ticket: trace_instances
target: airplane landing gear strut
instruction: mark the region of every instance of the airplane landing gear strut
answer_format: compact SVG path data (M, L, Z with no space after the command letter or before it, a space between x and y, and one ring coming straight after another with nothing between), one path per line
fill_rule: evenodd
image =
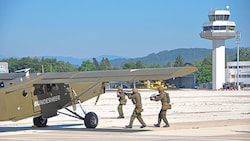
M57 113L59 113L72 117L82 120L84 120L84 125L85 123L86 128L96 128L96 127L98 124L98 119L97 115L93 112L88 112L88 113L86 112L81 104L80 100L78 98L76 99L78 104L80 105L81 109L83 112L85 116L85 117L80 116L80 115L73 111L67 108L64 108L68 111L74 115L72 115L57 111L59 112ZM73 90L72 90L76 97L77 97L77 95L75 91Z

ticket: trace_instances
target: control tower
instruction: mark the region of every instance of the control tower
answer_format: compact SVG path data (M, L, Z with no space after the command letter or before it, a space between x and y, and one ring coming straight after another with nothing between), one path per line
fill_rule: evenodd
M236 36L235 27L236 26L235 22L229 21L230 12L229 10L229 6L226 6L226 9L222 10L214 10L208 13L209 22L204 23L203 26L203 30L200 34L200 37L203 38L207 39L212 40L212 48L213 46L212 55L212 87L214 91L223 87L223 83L225 83L225 40L228 39L233 38Z

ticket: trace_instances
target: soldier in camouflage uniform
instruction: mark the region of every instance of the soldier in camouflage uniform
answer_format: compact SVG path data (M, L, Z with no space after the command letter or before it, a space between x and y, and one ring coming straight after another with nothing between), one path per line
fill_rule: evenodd
M118 88L117 95L117 96L119 99L119 103L118 108L117 106L119 116L116 118L124 118L123 109L123 105L126 105L127 100L124 93L122 88Z
M153 125L156 127L160 127L161 120L163 119L164 123L165 121L165 126L162 127L169 127L169 125L168 121L166 117L166 113L167 109L171 109L169 94L163 91L165 90L161 87L159 88L158 89L159 95L156 96L151 99L151 100L155 101L159 101L160 100L162 104L162 107L159 113L158 118L158 123Z
M132 94L128 94L128 98L132 100L132 101L135 106L135 108L131 116L130 120L129 125L126 126L126 128L132 128L133 122L136 117L141 124L142 124L141 128L147 127L146 126L146 125L141 116L141 112L144 110L142 109L141 96L139 92L138 94L138 90L135 88L132 89Z

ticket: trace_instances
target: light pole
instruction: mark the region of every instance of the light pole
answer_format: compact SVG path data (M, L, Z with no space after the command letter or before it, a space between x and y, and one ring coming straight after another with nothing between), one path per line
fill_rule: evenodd
M237 86L238 90L240 90L239 81L239 52L240 38L241 34L240 31L237 31L236 33L236 37L237 51Z

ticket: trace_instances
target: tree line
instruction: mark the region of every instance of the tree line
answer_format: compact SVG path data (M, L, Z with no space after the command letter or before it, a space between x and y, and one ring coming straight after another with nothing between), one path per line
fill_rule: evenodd
M75 66L68 62L61 61L54 58L43 58L39 59L38 57L24 57L20 59L14 58L2 59L0 62L8 62L9 66L9 71L12 72L25 68L33 68L29 71L32 73L47 72L70 72L85 71L104 70L108 70L131 69L153 68L168 67L174 67L193 66L197 67L198 71L194 73L196 73L196 80L198 84L201 83L211 82L212 80L212 56L210 55L200 61L198 61L194 64L189 63L185 62L184 61L181 55L178 55L173 63L169 62L163 66L162 66L158 64L149 65L145 64L140 61L132 62L132 61L124 63L123 65L119 66L112 66L108 58L102 58L102 60L97 64L96 65L94 61L88 60L82 61L81 65L79 66ZM240 61L250 61L250 48L240 48ZM235 54L235 59L231 60L233 61L237 60L236 56Z
M82 61L81 65L79 66L75 66L68 62L61 61L54 58L43 58L39 59L38 57L32 57L34 58L28 57L24 57L20 59L14 58L2 59L0 62L8 62L10 74L11 73L21 69L28 68L33 68L29 71L32 73L47 72L69 72L84 71L105 70L111 70L128 69L132 69L153 68L160 68L161 66L158 64L149 65L145 64L140 61L133 62L131 61L125 63L121 66L112 66L108 58L103 58L98 64L100 68L97 68L96 64L93 61L89 60ZM181 56L178 56L175 62L172 66L170 62L164 66L163 67L179 67L184 65L183 60Z

